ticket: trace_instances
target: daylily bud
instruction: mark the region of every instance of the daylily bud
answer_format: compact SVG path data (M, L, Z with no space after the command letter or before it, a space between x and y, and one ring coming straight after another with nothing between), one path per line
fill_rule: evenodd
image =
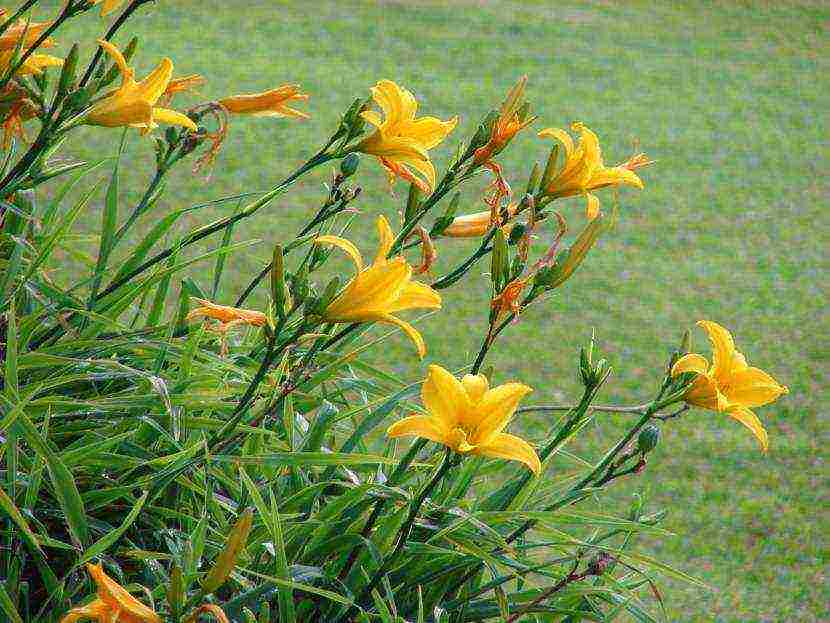
M353 153L349 153L341 162L340 168L341 174L344 179L352 176L357 171L360 160L359 154Z
M321 311L332 301L341 288L341 280L339 276L335 276L329 281L320 298L319 301Z
M539 182L541 178L542 172L541 168L538 162L534 162L534 165L531 171L526 189L526 194L532 196L538 186Z
M443 234L453 221L460 201L460 192L456 192L451 199L445 212L434 224L429 233L431 238L435 238Z
M660 428L652 424L642 429L638 438L638 449L642 454L646 454L653 450L658 444L660 433Z
M202 583L202 589L205 594L213 593L226 581L236 564L237 559L246 544L251 529L253 518L253 513L251 509L246 509L240 516L228 535L225 545Z
M248 607L243 607L242 611L243 617L245 623L257 623L256 617L252 611Z
M281 245L275 245L272 262L271 275L271 295L274 306L274 312L279 319L285 318L285 308L286 296L283 250Z
M591 221L587 225L570 248L558 257L556 263L548 270L537 274L535 283L549 290L558 287L570 278L582 262L604 229L604 220L601 215Z
M686 354L692 352L692 337L691 332L688 328L683 334L681 341L680 349L681 353Z
M508 242L510 246L517 244L522 238L525 234L526 230L526 225L522 223L518 223L511 226Z
M76 42L71 48L64 61L59 81L58 90L59 95L62 96L66 94L74 83L79 53L79 47Z
M261 604L260 606L259 623L271 623L270 604L266 601Z
M552 148L547 161L541 181L540 188L544 188L548 187L555 176L558 162L559 145L555 144Z
M520 122L524 122L528 118L530 111L531 107L529 102L525 102L517 111L516 114Z
M182 570L178 565L174 563L170 573L170 582L167 591L167 600L173 613L178 612L183 608L185 596L184 585Z
M491 278L496 292L501 292L509 280L509 259L507 241L502 229L498 229L494 235L493 244L493 249L491 255Z
M405 222L410 222L414 217L420 206L422 193L416 184L412 182L409 189L407 203L404 218Z

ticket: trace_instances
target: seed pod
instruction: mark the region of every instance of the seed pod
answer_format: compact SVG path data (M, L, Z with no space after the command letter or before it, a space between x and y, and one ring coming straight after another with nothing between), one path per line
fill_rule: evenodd
M211 594L224 584L235 566L239 555L245 546L252 526L253 514L252 509L246 509L240 516L228 535L225 545L202 583L202 589L205 594Z
M652 424L651 424L643 428L638 437L638 449L642 454L646 454L652 451L658 444L660 433L660 428Z
M355 153L350 153L341 161L340 172L344 179L352 176L357 170L359 165L360 159L359 155Z

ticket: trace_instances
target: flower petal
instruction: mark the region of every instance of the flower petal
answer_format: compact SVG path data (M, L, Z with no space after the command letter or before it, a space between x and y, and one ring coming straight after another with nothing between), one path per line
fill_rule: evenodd
M548 128L541 130L538 134L538 136L543 138L548 137L558 140L563 146L565 150L566 159L570 159L572 156L575 149L574 143L572 137L565 130L558 128Z
M173 71L173 62L168 58L163 58L156 67L145 79L138 83L137 88L141 98L154 105L165 91L171 79Z
M720 392L716 380L707 374L699 374L689 387L685 394L684 399L688 404L715 411L722 412L728 407L728 402L725 396Z
M435 365L429 365L427 377L422 386L421 397L425 407L434 417L441 419L450 430L456 427L471 407L469 399L463 386L457 378L441 366Z
M185 127L192 131L196 131L198 128L194 121L184 114L177 111L160 107L154 107L152 110L152 114L153 122L159 122L173 125L177 125Z
M492 457L518 461L526 465L534 474L539 475L541 471L541 463L535 449L526 441L516 436L505 433L498 433L486 444L477 446L471 453Z
M421 359L426 355L426 345L420 333L409 323L390 314L379 314L377 319L381 322L384 322L398 326L410 339L416 347L418 354Z
M387 430L387 436L394 438L405 436L415 436L446 445L450 445L448 437L449 432L444 425L442 420L436 417L419 415L407 417L392 424Z
M87 564L87 570L97 586L98 597L114 611L120 611L120 618L141 623L161 623L160 617L151 609L136 599L123 587L105 573L100 563L97 565Z
M388 314L403 287L411 278L412 268L402 256L383 264L375 264L359 273L344 289L327 308L324 315L335 321L357 321L378 320L382 314Z
M352 242L342 237L330 235L319 236L314 240L314 244L326 244L334 246L345 252L354 263L358 274L363 270L363 261L361 253Z
M108 41L102 39L98 39L97 42L103 48L106 53L110 55L118 67L120 72L122 75L122 85L126 84L133 76L134 72L129 67L125 58L119 49L113 44Z
M376 221L376 226L379 239L379 245L373 264L386 263L387 256L393 245L395 237L387 220L383 215L379 215Z
M425 149L431 149L439 144L451 133L458 123L458 117L456 116L445 122L435 117L429 116L400 124L398 132L402 135L407 136L415 140Z
M783 394L788 393L788 388L779 384L772 376L757 368L748 367L735 373L730 377L728 386L723 391L730 403L736 403L744 407L759 407L771 403Z
M673 366L671 372L671 376L674 377L686 372L695 372L699 374L706 374L709 364L705 357L694 353L690 353L677 360Z
M392 313L410 309L441 309L442 301L440 294L428 285L417 281L408 281L401 289L397 297L385 310Z
M711 321L701 320L696 324L706 330L713 348L712 369L714 374L718 379L722 379L730 373L732 365L733 355L735 351L735 347L733 339L729 331L720 325Z
M483 397L489 389L489 382L486 376L479 374L472 375L467 373L461 380L461 383L469 398L472 405L475 405L481 401Z
M75 623L76 621L93 620L102 623L107 623L112 620L114 612L107 604L100 599L96 599L85 605L73 608L61 619L60 623Z
M489 390L485 393L478 404L474 406L474 417L476 421L467 423L475 428L472 438L472 443L486 445L492 438L506 427L513 415L520 401L529 393L533 391L529 386L515 382L509 382Z
M750 430L758 440L761 445L762 451L767 452L768 448L768 436L767 432L753 411L744 407L733 407L728 410L728 415L742 424Z
M586 207L586 215L589 220L595 219L600 213L600 204L599 200L596 196L591 193L586 193L587 204Z

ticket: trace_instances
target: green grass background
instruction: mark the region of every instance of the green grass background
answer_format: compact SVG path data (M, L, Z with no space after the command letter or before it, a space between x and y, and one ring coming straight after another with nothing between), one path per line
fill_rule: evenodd
M139 76L163 54L173 57L178 75L199 71L208 77L203 100L298 81L310 94L311 121L236 119L209 181L180 167L156 213L239 192L270 187L310 154L335 126L339 113L380 78L391 78L413 90L426 114L461 117L454 140L468 135L522 73L529 76L528 96L539 118L534 130L582 120L599 133L609 163L627 158L635 141L658 163L643 172L646 190L621 192L618 223L560 295L529 311L508 331L492 359L497 380L520 379L537 388L532 402L566 402L577 397L576 354L595 328L599 352L610 359L616 371L601 399L605 402L637 403L649 399L667 356L684 329L703 317L729 326L750 362L772 372L792 393L759 413L770 431L771 452L762 456L749 432L725 417L697 411L667 425L645 474L622 485L613 497L623 512L633 492L645 491L652 506L669 508L667 527L678 536L641 543L645 551L710 583L712 592L663 581L671 621L814 621L827 614L827 427L818 419L827 406L827 219L828 7L823 3L665 3L453 1L313 2L162 0L134 20L130 30L140 36ZM235 239L262 238L257 250L232 258L220 302L229 303L268 256L270 245L286 238L317 208L329 170L318 170L235 232ZM488 284L481 264L464 284L445 292L444 310L420 324L429 345L428 359L456 369L472 361L485 325ZM364 158L359 179L364 188L356 237L371 247L372 217L378 210L394 218L406 197L403 184L392 197L375 163ZM528 130L499 159L516 188L522 188L533 160L545 159L547 145ZM152 143L135 136L130 144L122 210L130 209L152 170ZM575 450L595 459L623 431L623 416L601 415ZM118 131L85 128L64 149L72 157L89 158L114 152ZM409 343L399 335L372 356L412 380L423 373ZM102 24L89 16L62 31L59 51L76 38L90 42ZM473 241L441 242L439 274L470 251ZM79 231L93 233L99 227L101 195L83 217ZM535 416L515 425L540 439L548 416ZM583 222L584 203L575 199L564 206L574 231ZM182 228L226 214L233 206L196 213ZM472 184L464 198L465 210L480 210L480 184ZM452 152L453 142L434 151L440 167ZM207 288L211 283L209 266L191 273ZM612 192L600 196L607 211L614 203ZM695 344L708 353L706 339L698 332Z

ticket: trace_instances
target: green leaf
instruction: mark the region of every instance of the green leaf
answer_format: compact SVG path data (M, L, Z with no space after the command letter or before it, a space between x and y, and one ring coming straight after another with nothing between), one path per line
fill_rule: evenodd
M148 496L148 492L144 491L141 496L136 502L120 526L112 530L97 541L87 549L75 565L76 569L93 558L102 554L118 540L129 528L133 523L141 510Z
M218 461L256 465L303 466L372 465L389 464L396 464L396 460L381 456L362 454L311 452L279 452L270 454L256 455L216 455L210 458Z
M10 623L24 623L23 620L17 611L11 599L2 583L0 583L0 607L7 617Z

